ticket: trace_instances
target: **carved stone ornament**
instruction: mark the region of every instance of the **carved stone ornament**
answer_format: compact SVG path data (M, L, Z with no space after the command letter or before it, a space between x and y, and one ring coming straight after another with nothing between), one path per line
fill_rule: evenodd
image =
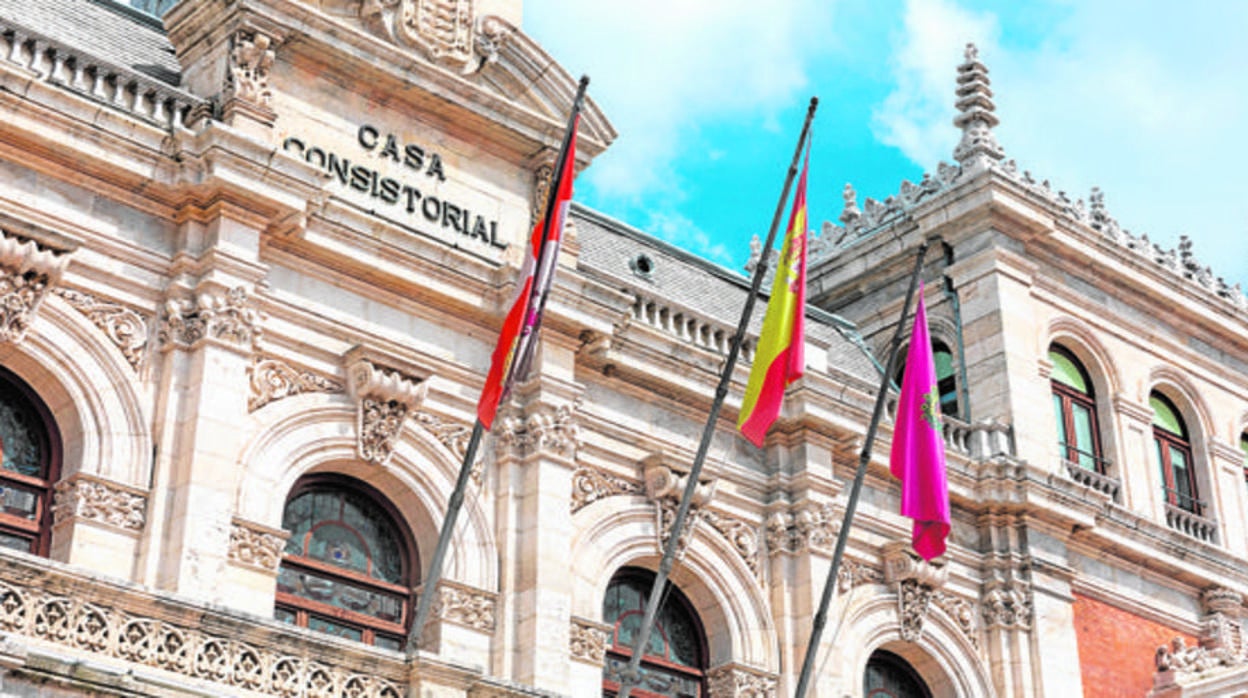
M38 308L49 289L59 281L69 263L69 255L41 249L35 242L18 238L0 229L0 318L0 341L19 342L23 340Z
M898 608L901 638L908 642L917 642L921 637L924 621L929 608L933 593L932 589L914 579L905 579L898 584Z
M551 160L543 163L534 170L534 180L533 195L530 205L530 229L543 217L547 205L554 168L553 154Z
M434 604L433 615L441 620L484 632L491 632L495 629L496 605L496 595L464 585L443 580L438 587L438 597Z
M163 322L158 334L161 344L167 346L178 345L193 347L203 340L214 340L233 347L250 351L260 336L263 317L259 312L248 307L248 294L244 287L236 287L223 294L215 293L202 293L192 300L172 299L166 301Z
M976 621L977 614L975 604L968 600L945 592L938 591L933 594L932 601L948 615L974 647L979 647L979 640Z
M739 519L711 511L705 511L702 518L714 529L726 538L756 578L761 578L762 572L762 566L760 560L760 537L758 529L753 525Z
M646 495L656 504L656 526L658 549L662 552L671 536L679 506L688 482L688 476L676 473L667 465L663 454L652 454L642 461L643 473ZM695 486L688 511L676 547L678 556L683 554L703 513L702 508L713 496L716 482L712 480L704 480Z
M379 368L366 358L352 359L347 367L348 389L357 401L357 453L363 460L384 465L391 456L406 417L420 406L428 390L428 381L409 378L394 371Z
M769 553L774 554L783 552L794 553L809 551L830 555L835 546L840 524L838 513L831 504L808 503L793 513L777 512L768 517L766 533Z
M838 588L843 593L865 584L882 583L885 576L880 570L867 564L844 558L837 575L838 579Z
M513 31L508 24L495 16L476 17L473 0L377 0L364 4L362 15L364 26L371 31L391 41L417 49L432 62L456 70L465 76L475 73L497 59L498 52Z
M1020 580L992 580L986 587L982 601L985 627L991 629L997 628L1006 629L1029 630L1031 626L1032 614L1032 606L1029 584Z
M463 423L445 422L440 418L426 412L420 412L415 415L415 420L456 456L462 460L466 454L467 446L471 436L472 427ZM470 474L472 480L479 488L483 482L483 457L479 454L472 466Z
M606 497L626 494L633 495L644 494L644 489L641 484L587 467L579 467L572 473L572 493L570 505L571 513L575 513L586 506Z
M232 36L226 81L226 98L239 99L260 107L269 108L271 104L272 92L269 83L269 74L275 59L272 38L259 32L239 31Z
M134 311L124 306L99 300L87 293L69 289L55 289L53 293L63 299L97 326L120 351L131 366L137 370L143 358L149 336L148 325L146 319Z
M113 483L96 477L80 474L57 483L54 487L52 512L54 523L58 524L64 521L74 519L90 521L131 532L141 531L145 524L146 496L141 492L117 483Z
M575 460L580 445L577 413L582 403L579 399L554 407L547 405L539 405L530 409L526 415L504 417L499 438L502 443L518 450L540 451L550 455Z
M708 698L776 698L778 694L778 680L775 675L738 664L732 663L711 669L707 674L708 682Z
M612 630L611 626L573 616L570 622L569 649L570 654L573 659L600 667L603 665L608 638Z
M274 530L238 519L233 519L231 526L228 554L230 560L245 565L276 573L280 565L281 558L286 542L290 535L288 531Z
M252 412L276 400L308 392L340 392L344 389L340 383L308 371L300 371L277 359L263 359L256 357L248 368L250 391L248 402L248 411Z
M345 667L287 653L282 647L265 647L238 640L235 633L213 634L200 628L161 619L115 606L120 599L110 599L106 604L72 595L60 595L38 588L45 580L41 575L34 586L7 579L0 582L0 631L12 638L19 637L60 646L75 652L85 651L114 662L147 666L200 682L215 684L210 694L229 695L315 696L321 698L400 698L407 695L405 687L375 676L372 670L359 666ZM142 602L134 602L136 610L146 608ZM61 587L66 580L58 579Z

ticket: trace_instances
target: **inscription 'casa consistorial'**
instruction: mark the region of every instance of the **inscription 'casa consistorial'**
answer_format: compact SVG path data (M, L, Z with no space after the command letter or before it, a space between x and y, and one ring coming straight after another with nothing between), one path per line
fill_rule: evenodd
M409 181L401 181L379 170L378 166L396 167L411 175L442 183L447 179L441 155L428 150L420 144L403 141L392 133L384 134L376 127L364 123L357 131L357 142L366 153L354 157L336 152L296 136L287 137L283 143L283 150L322 170L341 185L429 223L499 249L506 249L506 244L498 240L498 222L470 210L467 206L422 192L420 186Z

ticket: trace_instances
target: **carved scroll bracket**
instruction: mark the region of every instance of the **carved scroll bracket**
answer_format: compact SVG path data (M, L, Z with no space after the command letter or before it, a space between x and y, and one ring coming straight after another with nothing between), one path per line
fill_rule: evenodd
M921 636L925 620L934 594L944 586L948 577L948 571L943 560L924 561L906 542L893 542L883 548L885 584L896 584L899 604L898 609L902 640L916 642Z
M344 359L348 382L348 392L357 401L357 453L363 460L383 465L391 456L405 420L423 402L428 390L428 374L418 377L407 376L397 371L380 367L365 355L365 350L357 347L347 353Z
M0 230L0 341L19 342L23 340L39 306L49 290L58 283L69 262L69 255L42 248L33 241L20 238L11 234L6 230Z
M656 504L656 527L659 551L663 551L671 535L680 501L687 486L689 476L673 471L665 454L652 454L641 461L646 494ZM695 486L688 515L678 539L677 555L683 554L703 513L702 508L713 496L716 484L713 479L705 478Z

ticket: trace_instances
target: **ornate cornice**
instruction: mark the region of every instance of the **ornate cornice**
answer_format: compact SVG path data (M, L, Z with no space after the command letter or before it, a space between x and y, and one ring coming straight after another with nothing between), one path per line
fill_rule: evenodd
M774 674L735 663L730 663L713 668L707 672L708 688L708 698L775 698L778 694L778 677Z
M235 349L250 352L261 335L263 315L249 306L247 290L242 287L236 287L223 293L215 292L201 293L192 300L172 299L166 301L164 317L158 335L161 344L166 348L177 345L194 349L201 341L212 340Z
M427 376L417 378L403 375L396 371L378 367L358 350L353 350L346 355L346 369L349 392L357 402L357 452L362 459L379 464L385 464L391 456L405 420L423 401L428 389Z
M33 241L20 238L11 234L6 230L0 230L0 341L19 342L23 340L39 306L49 289L58 283L69 262L69 254L43 249Z
M74 519L94 522L133 533L140 532L144 528L147 495L139 490L93 476L79 473L57 483L54 487L52 511L54 523L59 524L64 521Z
M252 412L274 401L308 392L341 392L345 389L340 382L308 371L301 371L277 359L254 357L248 369L250 393L248 400L248 411Z
M133 310L121 305L99 300L90 294L70 289L54 289L52 292L64 300L94 323L122 353L126 360L136 371L139 367L147 347L149 336L148 319Z
M571 657L575 660L601 667L604 662L607 643L613 627L609 625L574 616L570 619L569 653Z
M288 531L272 529L255 523L236 518L231 523L228 557L231 561L244 565L275 573L280 566L281 558L286 542L290 535Z

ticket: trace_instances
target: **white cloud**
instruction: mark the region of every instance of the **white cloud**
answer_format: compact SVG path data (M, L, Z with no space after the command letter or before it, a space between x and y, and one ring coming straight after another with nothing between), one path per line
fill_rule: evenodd
M810 80L804 69L805 54L828 42L815 40L830 28L831 3L826 0L801 0L763 5L754 0L632 0L628 2L560 2L557 12L533 10L538 0L529 2L524 29L541 40L545 48L571 72L591 75L590 93L621 133L615 145L596 161L585 175L600 197L630 204L667 200L668 209L655 212L656 221L673 214L685 195L676 163L695 149L723 149L701 141L698 128L726 118L737 123L751 119L766 127L770 115L799 98ZM694 251L716 258L709 247L697 246Z
M981 36L981 58L989 66L1001 124L996 133L1009 158L1077 198L1084 198L1095 184L1104 189L1109 210L1125 226L1168 247L1175 245L1181 232L1192 236L1197 258L1233 283L1248 283L1248 197L1243 196L1243 168L1248 156L1248 91L1243 90L1242 66L1248 63L1248 49L1238 36L1248 24L1248 6L1189 3L1178 18L1171 7L1157 2L1124 8L1102 3L1063 4L1043 10L1064 18L1044 36L1027 36L1031 28L1012 26L999 30L996 15L972 13L947 0L907 0L905 32L896 38L895 89L876 111L876 136L927 170L950 156L959 134L951 125L954 67L961 56L956 47L969 36Z

